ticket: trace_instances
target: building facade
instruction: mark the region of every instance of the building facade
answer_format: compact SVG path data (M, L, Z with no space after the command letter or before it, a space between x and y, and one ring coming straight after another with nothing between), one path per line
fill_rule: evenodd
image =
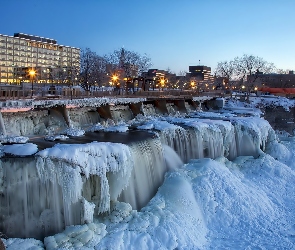
M57 44L56 40L46 38L42 37L29 35L21 33L15 33L14 36L2 35L0 33L0 83L5 84L19 84L23 82L28 82L32 81L40 83L60 83L74 81L78 76L80 69L80 49L78 48L61 45Z
M150 69L146 72L143 72L142 75L145 79L149 81L151 86L153 86L153 88L157 88L161 89L166 88L173 88L176 82L177 82L176 75L177 74L171 73L165 70L155 69Z
M258 75L248 75L247 78L247 82L252 82L255 86L259 87L263 87L263 86L267 87L286 88L294 88L295 86L295 75L293 71L289 71L289 73L287 74L274 74L276 73L270 74L262 74L262 73L257 76Z
M211 67L209 67L200 65L198 66L189 66L189 72L190 80L192 88L196 88L201 91L206 91L210 90L214 88L214 76L211 75Z

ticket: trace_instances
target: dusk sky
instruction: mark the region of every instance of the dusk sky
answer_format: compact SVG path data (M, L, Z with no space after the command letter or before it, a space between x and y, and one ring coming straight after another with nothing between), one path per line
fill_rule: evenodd
M279 68L295 70L295 34L294 30L295 18L295 0L145 0L32 0L28 1L18 0L1 0L1 17L0 34L11 35L18 32L50 38L57 40L58 44L82 48L88 47L93 51L102 56L122 47L129 50L148 55L151 59L153 64L152 68L165 69L169 68L176 74L181 70L188 71L189 65L205 65L215 69L217 62L233 59L244 54L250 54L261 57L267 61L272 62Z

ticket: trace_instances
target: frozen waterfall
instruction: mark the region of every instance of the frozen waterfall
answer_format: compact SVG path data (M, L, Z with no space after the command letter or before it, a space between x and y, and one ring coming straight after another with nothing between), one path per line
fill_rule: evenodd
M3 157L0 162L0 230L10 237L27 238L31 237L39 239L60 232L67 226L93 222L93 217L107 213L117 201L129 203L133 209L139 210L148 203L162 183L166 172L180 167L192 159L209 158L215 159L221 156L233 159L241 155L250 155L257 157L261 151L265 149L269 141L275 140L275 134L268 122L256 117L223 118L217 117L181 117L157 116L158 112L152 104L142 105L142 111L144 115L132 124L133 128L146 131L155 135L154 137L127 143L96 142L75 144L67 144L59 143L40 151L33 157L20 158L14 157ZM101 118L95 109L84 108L80 110L71 110L64 114L64 110L52 109L49 114L43 110L36 113L22 114L13 121L23 119L23 123L16 124L6 129L9 133L20 135L55 133L63 128L70 126L75 128L88 127L99 122ZM128 107L119 107L111 110L111 116L115 118L114 123L127 121L131 123L133 116ZM10 114L6 114L3 118L5 124L15 124L9 120ZM175 107L171 104L168 111L176 113Z

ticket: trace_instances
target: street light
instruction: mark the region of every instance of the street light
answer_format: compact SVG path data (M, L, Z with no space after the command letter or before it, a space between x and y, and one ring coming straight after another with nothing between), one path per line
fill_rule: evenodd
M162 80L161 78L160 83L163 91L165 84L165 80L163 79Z
M113 75L112 77L112 81L115 89L118 95L119 93L120 95L120 83L118 81L119 77L117 75Z
M116 82L118 80L118 76L117 75L113 75L112 78L113 82Z
M33 69L29 71L29 73L31 80L31 99L33 95L33 81L36 74L35 69L34 71Z

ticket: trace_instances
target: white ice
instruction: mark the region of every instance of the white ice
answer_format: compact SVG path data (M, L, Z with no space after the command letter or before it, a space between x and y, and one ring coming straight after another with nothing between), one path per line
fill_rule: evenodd
M24 144L18 144L6 145L2 146L2 149L5 154L10 154L16 156L27 156L35 154L38 150L38 148L36 144L31 143L28 143Z
M245 118L227 117L231 121L253 133L253 138L265 147L264 152L259 151L259 155L255 158L251 156L241 156L230 162L225 158L192 160L181 168L167 173L164 182L152 200L140 211L134 211L129 204L116 202L109 216L85 225L70 226L62 233L45 238L46 249L88 249L215 249L295 249L295 165L294 161L295 149L295 139L291 137L283 137L278 141L266 122L256 117ZM87 150L79 146L57 146L51 149L39 152L40 157L62 159L80 166L87 166L90 154L86 154ZM42 242L31 239L10 239L3 241L8 249L43 249ZM177 126L170 124L171 120L167 117L167 121L153 120L142 125L141 129L156 129L160 131ZM191 120L184 118L173 122L193 126L199 125L197 118ZM230 122L216 120L217 128L230 128ZM98 170L83 168L82 172L89 174ZM254 107L259 104L253 100L248 107ZM286 100L277 101L274 105L284 104ZM123 164L126 158L122 157L118 164ZM211 126L214 122L207 121L207 126ZM90 211L92 204L88 204Z

